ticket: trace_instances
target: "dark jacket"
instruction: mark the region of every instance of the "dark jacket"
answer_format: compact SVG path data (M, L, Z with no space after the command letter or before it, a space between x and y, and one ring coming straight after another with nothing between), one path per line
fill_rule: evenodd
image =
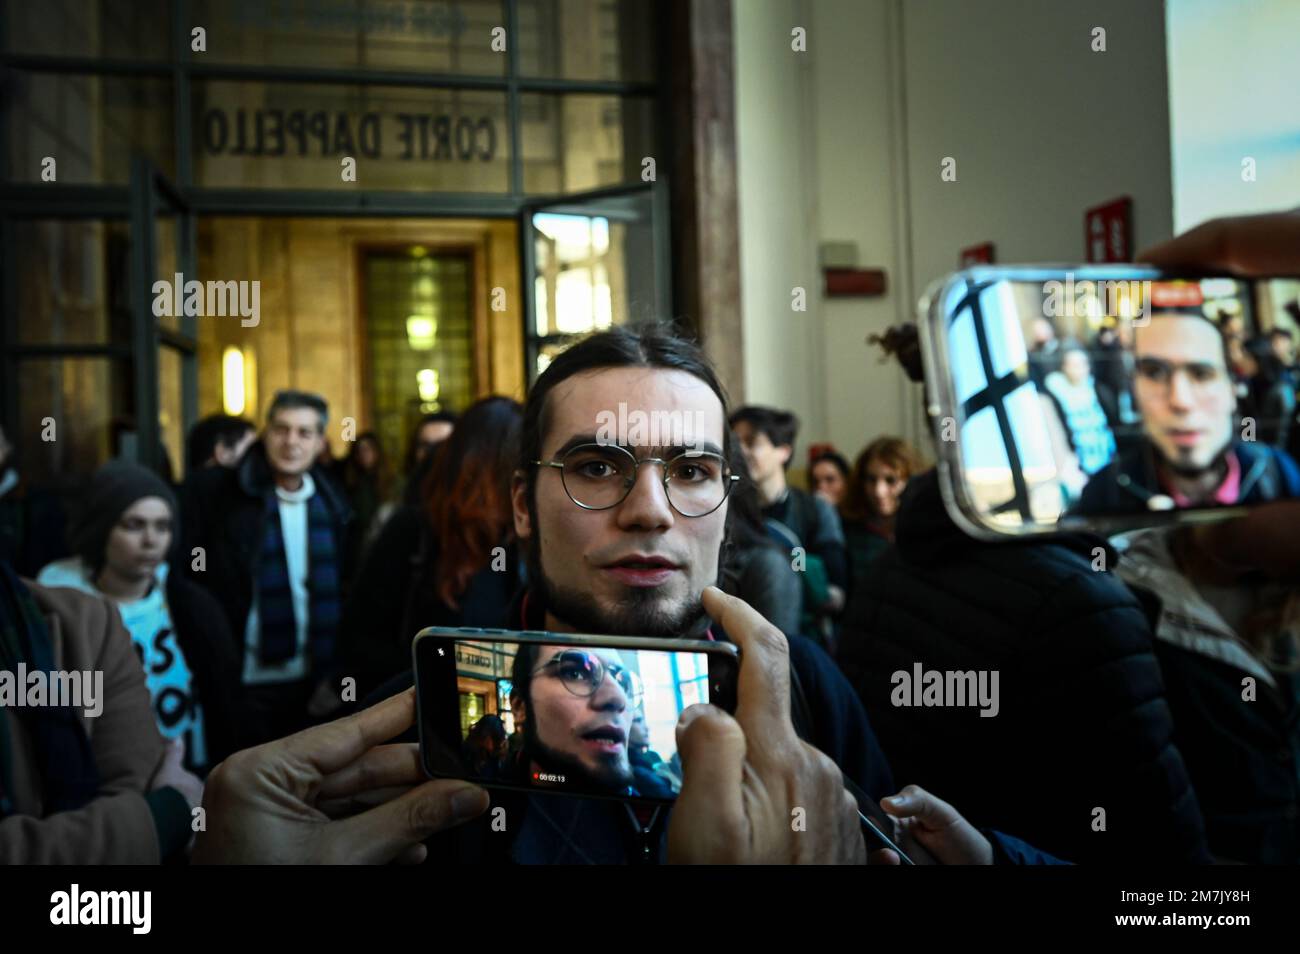
M181 530L184 542L179 558L186 573L216 599L223 609L241 666L244 655L244 639L262 546L267 496L274 493L274 481L261 441L251 446L237 468L209 467L192 474L181 488ZM338 560L345 561L347 529L352 513L343 495L330 478L314 465L310 471L317 491L330 511ZM205 569L195 571L194 547L203 547ZM347 568L340 566L340 579L348 579Z
M18 573L33 577L47 564L67 555L65 509L59 496L52 492L27 488L21 480L18 484L0 496L0 560L11 565ZM0 469L0 479L4 479L5 471Z
M1200 810L1177 748L1146 609L1133 593L1109 572L1092 570L1099 552L1112 567L1116 555L1100 538L1085 536L989 544L968 538L950 521L934 471L912 480L896 524L896 545L877 560L863 590L851 600L842 630L840 662L859 693L900 780L921 785L953 805L974 825L1007 831L1060 858L1077 862L1112 862L1138 859L1196 863L1209 860ZM917 662L927 671L998 670L999 712L983 718L977 708L894 706L894 672L911 672ZM1105 832L1094 830L1098 807L1105 812Z
M875 560L893 543L886 531L881 528L868 524L866 520L859 518L855 519L844 516L843 524L851 573L850 592L862 588L871 572Z
M506 807L506 833L492 831L493 812L432 838L430 860L455 863L600 864L655 862L663 861L669 808L661 809L643 834L628 806L622 802L573 796L493 790L493 806ZM876 800L895 793L892 773L859 701L829 657L813 643L799 636L788 636L792 672L798 682L807 705L799 727L803 738L835 761L847 777ZM512 629L544 629L544 608L538 599L523 599L521 594L505 618ZM375 694L375 701L409 687L414 679L407 673L387 684ZM715 625L714 638L726 638Z
M215 767L224 758L243 747L248 738L243 722L244 712L240 697L242 691L240 661L222 609L216 599L204 589L173 571L167 578L167 601L178 644L194 680L197 697L202 707L204 730L209 768Z
M366 554L343 611L340 629L341 671L357 679L357 698L362 698L381 683L411 668L411 640L425 626L492 626L500 622L520 583L516 547L506 546L505 568L498 573L489 564L472 577L456 608L438 598L433 577L438 557L438 542L422 509L405 505L393 513Z
M1133 537L1120 565L1120 575L1131 585L1158 594L1162 608L1156 631L1155 650L1160 663L1175 724L1175 741L1186 761L1205 819L1209 845L1216 858L1239 863L1300 864L1300 688L1296 674L1268 668L1196 584L1183 574L1169 546L1175 529L1146 531ZM1243 581L1238 586L1252 591L1257 605L1278 604L1286 595L1282 585ZM1254 698L1244 698L1247 677L1253 680Z
M732 551L721 585L723 590L742 599L785 634L799 633L802 604L802 588L798 574L792 568L789 555L764 539L760 543L745 547L737 547Z
M823 561L830 583L846 590L849 584L848 558L838 517L833 508L819 501L814 495L795 487L789 487L785 499L761 509L765 520L775 520L791 531L799 546ZM778 541L785 542L782 534Z
M1151 446L1143 439L1137 446L1122 454L1089 480L1073 510L1078 514L1128 514L1149 512L1148 501L1153 495L1164 493L1157 478ZM1300 468L1285 452L1265 443L1235 441L1232 448L1241 466L1241 484L1238 502L1242 504L1300 497Z

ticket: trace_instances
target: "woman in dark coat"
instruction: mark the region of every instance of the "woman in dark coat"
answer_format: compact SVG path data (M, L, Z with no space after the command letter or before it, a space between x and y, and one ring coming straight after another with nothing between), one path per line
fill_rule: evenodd
M520 579L514 552L509 484L521 419L520 405L504 396L482 399L465 412L452 436L438 447L422 486L419 506L405 505L395 512L367 552L344 609L341 627L343 674L356 677L358 700L386 679L411 668L410 644L416 632L427 626L499 626Z
M920 455L902 438L884 436L877 438L860 453L854 465L840 513L850 560L852 590L860 588L869 574L873 561L894 541L894 525L902 495L909 480L921 471Z

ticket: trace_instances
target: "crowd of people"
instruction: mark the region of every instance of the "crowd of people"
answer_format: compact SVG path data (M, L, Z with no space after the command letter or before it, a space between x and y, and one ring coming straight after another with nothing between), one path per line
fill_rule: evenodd
M896 853L863 838L859 812L878 802L910 844L947 863L1300 862L1298 503L1291 499L1234 520L1163 527L1110 540L1084 533L992 544L957 527L920 452L895 436L876 437L850 462L824 446L808 464L808 491L790 483L799 425L792 412L750 404L733 410L704 352L668 325L647 323L596 333L556 356L521 404L501 396L419 421L400 476L375 434L361 434L339 466L328 460L329 407L317 394L279 391L259 426L231 417L203 420L189 437L189 472L179 486L136 464L116 460L94 473L65 519L23 481L12 448L0 440L0 665L105 671L104 716L94 720L69 707L0 710L0 861L389 861L561 863L700 861L900 861ZM428 624L733 641L742 651L736 713L695 705L678 723L673 810L641 813L622 801L498 789L491 798L513 819L504 833L491 823L486 793L464 781L426 780L411 752L415 714L410 639ZM1032 358L1087 477L1081 499L1124 457L1114 422L1125 418L1151 441L1149 384L1172 396L1199 381L1196 358L1163 354L1160 333L1184 320L1202 322L1230 361L1229 339L1202 318L1158 316L1131 346L1138 379L1129 401L1110 395L1088 350L1041 340ZM617 778L622 795L658 794L667 764L650 749L632 684L611 660L586 668L587 689L558 696L568 707L617 714L618 736L601 742L630 767ZM1234 261L1217 260L1197 232L1150 253L1153 262L1265 273L1300 242L1300 216L1207 225L1241 231ZM541 674L554 659L516 656L520 741L495 716L477 720L464 755L490 775L547 766L527 742ZM683 413L702 423L703 446L593 446L593 422L618 405ZM1001 696L993 719L967 704L899 704L896 676L914 670L1000 673ZM1215 496L1188 475L1200 442L1173 439L1164 456L1189 502ZM1251 500L1300 498L1300 476L1282 475ZM32 536L66 524L64 552ZM1249 473L1256 447L1235 443L1236 464ZM914 349L898 356L914 380L921 376ZM192 814L202 804L208 823L193 841ZM807 829L790 825L793 809L807 810Z

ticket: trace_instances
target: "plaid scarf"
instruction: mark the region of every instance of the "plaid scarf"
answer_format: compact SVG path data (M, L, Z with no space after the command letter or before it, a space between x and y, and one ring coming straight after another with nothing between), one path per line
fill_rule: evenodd
M277 495L273 491L268 498L264 533L256 587L260 636L260 659L263 664L283 663L296 655L297 631ZM308 588L310 602L308 626L311 668L317 672L332 660L340 612L337 547L330 515L321 493L317 491L308 500Z
M98 792L100 780L90 741L79 722L75 710L69 707L17 708L30 730L42 783L44 810L47 815L81 808L92 800ZM19 662L27 663L29 672L35 669L53 673L55 665L50 637L42 614L31 595L7 563L0 562L0 668L16 674ZM0 818L12 814L15 808L9 795L12 785L8 712L0 707ZM25 692L26 686L17 686L18 691Z

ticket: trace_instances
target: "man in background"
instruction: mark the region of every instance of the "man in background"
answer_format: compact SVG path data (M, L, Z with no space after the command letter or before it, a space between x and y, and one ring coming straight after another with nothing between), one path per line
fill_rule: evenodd
M327 684L336 644L346 533L352 513L339 489L314 466L325 441L328 406L317 394L281 390L271 404L262 438L251 446L237 468L208 468L193 476L184 489L182 531L186 539L181 556L191 577L220 601L237 641L254 742L280 737L303 728L309 722L308 701L317 693L314 710L323 708L326 697L338 704L336 688Z

